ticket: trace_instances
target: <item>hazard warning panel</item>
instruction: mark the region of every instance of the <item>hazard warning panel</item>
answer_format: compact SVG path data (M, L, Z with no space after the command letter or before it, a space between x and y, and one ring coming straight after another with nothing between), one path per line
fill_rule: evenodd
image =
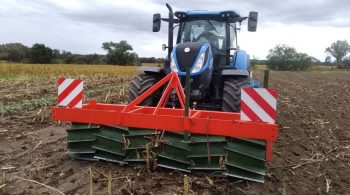
M241 120L248 121L252 121L272 123L276 123L276 115L277 97L277 93L276 89L256 88L241 88Z
M63 78L59 78L58 81L58 106L67 107L69 107L82 108L83 96L83 82L82 80L74 79Z

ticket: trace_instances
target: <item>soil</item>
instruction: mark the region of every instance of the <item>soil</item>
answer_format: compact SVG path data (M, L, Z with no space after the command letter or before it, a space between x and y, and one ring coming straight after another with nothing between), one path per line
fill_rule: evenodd
M209 174L189 174L190 193L197 194L344 194L350 194L350 72L270 72L270 86L278 89L278 113L279 135L278 141L273 145L273 157L272 162L267 163L267 174L264 184L235 179L217 177ZM158 169L150 173L140 167L122 166L114 163L102 162L81 161L72 159L66 154L65 130L70 124L56 124L50 121L48 107L25 111L0 118L0 194L60 194L54 190L42 185L50 186L65 194L89 194L91 172L92 187L94 194L107 194L108 186L107 176L111 174L112 190L113 194L183 194L184 173L162 169ZM1 83L0 92L0 99L5 102L20 98L40 97L46 94L53 95L55 90L53 82L33 80L28 82L27 89L29 93L10 89L21 88L20 83L12 82ZM116 89L107 88L103 91L90 94L101 101L116 102L125 102L124 87ZM93 85L112 85L117 80L109 79ZM254 74L262 81L262 72ZM37 86L38 92L33 92L30 86ZM42 184L38 184L28 181L29 179ZM43 87L46 82L49 89Z

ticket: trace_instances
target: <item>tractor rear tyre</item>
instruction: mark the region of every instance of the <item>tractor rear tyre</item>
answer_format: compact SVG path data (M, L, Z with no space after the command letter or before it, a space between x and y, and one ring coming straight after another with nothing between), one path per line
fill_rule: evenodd
M223 111L228 112L240 112L241 91L241 88L249 87L249 82L248 78L240 77L236 77L238 78L226 78L224 82L223 92L222 109Z
M151 87L160 80L160 76L155 74L142 74L138 75L131 81L129 89L129 94L128 101L129 103L135 99ZM160 97L160 93L159 90L155 92L150 96L148 97L139 105L146 106L156 106Z

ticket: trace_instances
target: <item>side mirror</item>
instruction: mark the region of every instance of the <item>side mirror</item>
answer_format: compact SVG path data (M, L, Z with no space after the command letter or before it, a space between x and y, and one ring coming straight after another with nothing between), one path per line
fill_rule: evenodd
M166 44L162 44L162 50L165 51L168 47L167 48Z
M158 32L160 31L161 23L161 15L159 14L154 14L153 17L153 32Z
M248 21L248 31L253 32L255 32L257 28L258 16L258 12L253 12L252 10L249 14Z

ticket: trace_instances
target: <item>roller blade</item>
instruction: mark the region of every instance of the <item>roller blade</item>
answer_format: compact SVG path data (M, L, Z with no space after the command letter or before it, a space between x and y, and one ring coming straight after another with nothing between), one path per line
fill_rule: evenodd
M93 135L97 136L96 137L96 140L92 147L95 151L94 158L96 159L119 163L119 164L123 165L128 163L123 160L126 158L126 153L124 149L126 144L125 135L129 134L128 133L128 129L124 127L114 126L102 126L99 132Z
M227 144L226 138L222 136L216 136L204 135L192 134L189 144L191 149L188 156L189 160L192 162L192 166L188 169L199 171L224 171L224 163L226 159L225 147Z
M150 143L150 139L151 140L156 136L157 132L154 130L145 129L129 128L128 133L130 134L126 135L125 134L126 144L125 151L127 155L125 159L123 160L126 162L130 165L138 166L143 165L141 166L145 165L146 161L146 155L145 153L146 149L146 145ZM148 150L152 150L152 146L149 146Z
M191 172L188 168L191 164L187 157L188 153L190 149L187 142L187 133L181 133L165 131L161 131L159 138L154 149L157 157L156 162L157 167L159 167L186 172Z
M73 123L71 127L67 130L67 146L68 150L67 152L71 157L75 159L86 160L91 160L93 161L98 160L94 158L95 151L96 150L92 148L92 146L96 140L95 132L96 133L100 132L99 131L100 126L91 124L87 124Z
M227 153L227 160L225 164L227 171L223 174L227 176L263 183L264 183L265 171L265 153L266 155L265 147L265 143L262 141L250 139L233 138L229 138L227 145L225 149Z

